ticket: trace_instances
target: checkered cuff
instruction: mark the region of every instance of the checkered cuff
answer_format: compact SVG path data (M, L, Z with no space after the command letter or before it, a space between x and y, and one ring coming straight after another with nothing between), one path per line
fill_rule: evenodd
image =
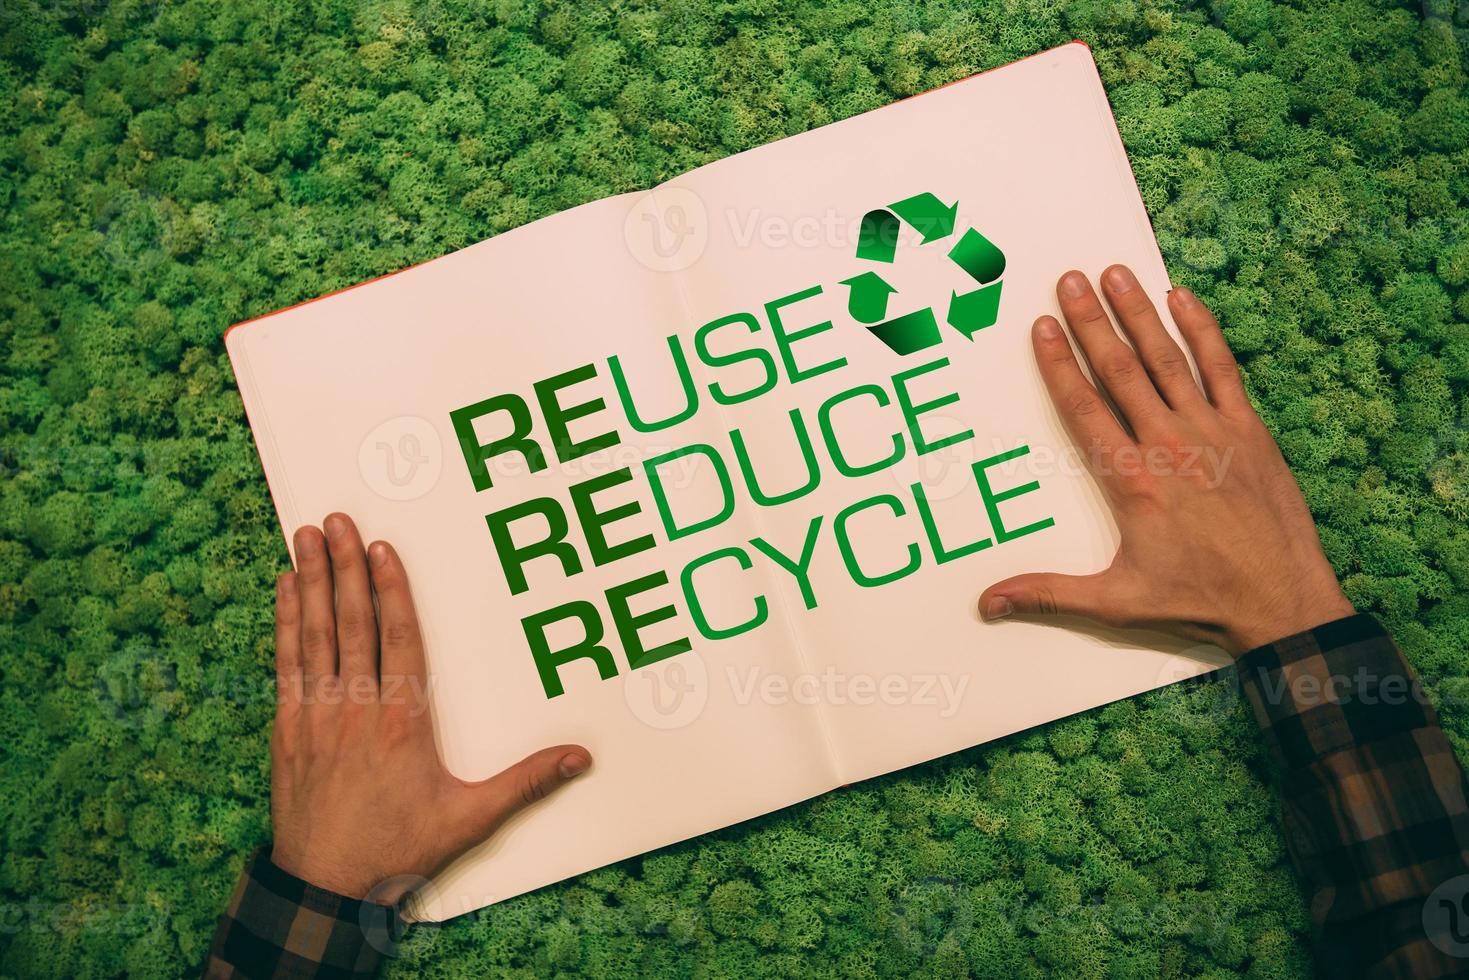
M225 914L221 918L202 974L208 978L350 978L375 976L383 954L391 949L400 928L393 908L345 897L316 887L272 864L268 847L256 852L247 863Z
M1310 765L1333 752L1382 741L1439 723L1418 680L1383 627L1369 614L1356 614L1255 649L1238 660L1239 677L1276 761L1288 770Z
M1281 774L1282 828L1305 891L1317 934L1318 967L1323 976L1442 977L1469 973L1469 946L1456 913L1469 904L1469 786L1421 685L1387 633L1370 615L1354 615L1254 650L1240 660L1238 673Z

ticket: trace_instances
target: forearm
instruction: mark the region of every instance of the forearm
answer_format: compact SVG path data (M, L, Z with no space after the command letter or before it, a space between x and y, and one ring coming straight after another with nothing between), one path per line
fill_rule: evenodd
M1306 890L1317 934L1319 965L1327 975L1442 976L1469 969L1469 960L1448 955L1453 939L1426 933L1425 924L1440 934L1434 914L1425 919L1425 903L1437 887L1469 871L1469 786L1419 682L1386 632L1371 616L1355 615L1253 650L1239 660L1240 677L1280 773L1285 837Z
M386 906L352 899L315 887L273 865L267 849L254 853L245 866L225 914L221 918L202 972L206 978L341 977L375 977L383 954L390 946L394 933L394 911Z

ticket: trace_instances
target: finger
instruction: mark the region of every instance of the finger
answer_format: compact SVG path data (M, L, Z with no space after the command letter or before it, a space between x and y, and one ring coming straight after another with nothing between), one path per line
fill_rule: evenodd
M302 648L301 643L301 604L296 572L288 571L278 577L276 591L275 628L278 719L294 716L301 703Z
M1204 405L1204 397L1194 377L1185 354L1166 329L1155 307L1130 269L1122 265L1114 265L1105 270L1101 279L1103 291L1135 348L1155 387L1174 411Z
M1241 379L1237 362L1226 342L1218 321L1203 303L1187 287L1176 287L1169 293L1168 302L1173 316L1198 365L1206 393L1210 401L1225 414L1254 413Z
M980 597L979 606L981 616L989 622L1013 615L1076 615L1107 623L1116 622L1119 611L1114 600L1109 596L1107 571L1090 575L1078 576L1053 573L1033 573L1016 576L990 586Z
M404 705L414 717L426 716L427 674L421 633L406 571L395 549L385 541L376 541L368 549L372 584L378 599L381 687L384 704Z
M1074 269L1062 276L1057 287L1058 300L1067 323L1076 337L1091 368L1134 432L1152 423L1167 409L1134 351L1118 335L1086 277Z
M583 773L591 764L590 754L583 746L567 744L544 749L529 756L502 772L482 782L465 784L454 823L468 843L476 842L494 831L513 815L538 801Z
M303 736L299 723L276 714L271 731L271 754L270 795L272 809L279 813L290 812L295 794L294 790L299 771L301 757L300 748Z
M378 662L378 625L373 603L364 547L356 525L345 514L333 513L327 517L324 523L336 595L335 611L340 675L350 704L377 701Z
M295 533L297 576L302 607L301 634L304 679L307 685L314 687L320 684L322 678L335 675L337 667L336 633L332 574L322 532L314 526L304 526Z
M1100 455L1110 456L1121 446L1131 442L1095 388L1085 376L1059 323L1054 317L1044 316L1035 321L1032 332L1032 340L1038 367L1051 399L1056 406L1072 438L1087 453L1089 461Z

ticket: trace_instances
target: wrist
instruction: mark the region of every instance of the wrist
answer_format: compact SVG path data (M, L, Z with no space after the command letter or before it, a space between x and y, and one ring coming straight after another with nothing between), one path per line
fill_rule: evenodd
M363 884L360 874L354 874L350 869L336 868L318 861L307 860L305 855L295 853L288 847L282 848L278 843L270 855L270 860L279 869L318 889L356 900L364 899L372 887L371 883Z
M1252 650L1310 630L1327 623L1354 615L1357 611L1333 580L1330 589L1318 589L1307 595L1295 592L1248 617L1226 627L1224 646L1237 658Z

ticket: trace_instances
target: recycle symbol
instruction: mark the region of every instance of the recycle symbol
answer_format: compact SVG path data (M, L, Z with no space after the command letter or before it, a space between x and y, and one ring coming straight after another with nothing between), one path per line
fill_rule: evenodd
M969 341L977 331L996 323L1005 261L1004 252L973 228L964 231L947 256L980 285L969 292L953 291L945 320ZM885 320L890 296L896 290L874 270L840 281L849 288L848 311L855 320L867 325L872 334L900 356L937 345L943 340L931 306ZM856 258L890 265L894 260L901 219L921 235L923 246L952 236L959 202L947 206L931 193L925 192L867 213L861 221Z

